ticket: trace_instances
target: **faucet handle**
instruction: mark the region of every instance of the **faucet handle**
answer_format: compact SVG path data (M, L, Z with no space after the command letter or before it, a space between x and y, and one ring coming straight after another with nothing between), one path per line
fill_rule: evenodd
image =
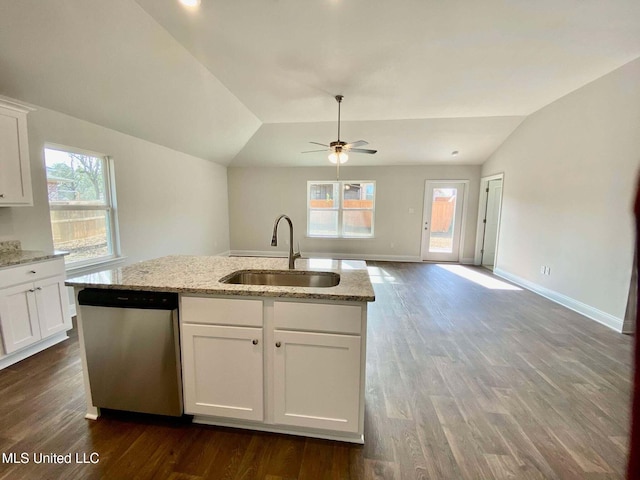
M294 255L298 257L296 258L301 258L301 254L300 245L299 239L296 243L297 248L297 252L294 252Z

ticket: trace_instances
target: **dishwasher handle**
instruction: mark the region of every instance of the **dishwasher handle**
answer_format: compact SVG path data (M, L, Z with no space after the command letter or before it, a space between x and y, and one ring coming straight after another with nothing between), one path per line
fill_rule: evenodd
M178 294L170 292L157 292L126 290L107 289L91 288L85 288L78 293L78 302L80 306L90 306L120 308L155 309L160 310L175 310L178 306Z

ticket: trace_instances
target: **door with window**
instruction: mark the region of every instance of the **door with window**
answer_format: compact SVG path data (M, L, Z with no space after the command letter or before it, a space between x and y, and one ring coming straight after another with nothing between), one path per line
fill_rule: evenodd
M467 182L461 181L426 181L425 189L423 227L422 234L422 261L442 261L455 262L459 260L465 189Z

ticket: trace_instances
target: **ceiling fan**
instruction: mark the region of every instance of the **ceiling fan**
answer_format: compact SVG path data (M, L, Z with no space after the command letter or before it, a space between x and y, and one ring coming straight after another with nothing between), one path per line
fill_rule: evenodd
M338 103L338 131L337 140L332 142L328 145L317 142L309 142L309 143L326 147L325 149L317 150L305 151L301 153L308 153L319 152L329 150L330 152L329 159L331 163L339 165L345 163L348 159L348 152L371 154L375 154L377 150L357 148L368 144L368 142L361 140L350 143L340 140L340 107L343 99L343 95L336 95L335 98Z

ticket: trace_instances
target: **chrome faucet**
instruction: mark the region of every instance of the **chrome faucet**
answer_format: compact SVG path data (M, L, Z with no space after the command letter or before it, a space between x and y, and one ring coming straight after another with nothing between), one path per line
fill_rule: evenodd
M282 214L276 218L274 225L272 237L271 246L277 246L277 230L279 222L283 218L287 220L290 228L290 234L288 262L289 262L288 269L295 269L295 259L302 257L299 251L294 253L293 246L293 225L291 220L286 214Z

